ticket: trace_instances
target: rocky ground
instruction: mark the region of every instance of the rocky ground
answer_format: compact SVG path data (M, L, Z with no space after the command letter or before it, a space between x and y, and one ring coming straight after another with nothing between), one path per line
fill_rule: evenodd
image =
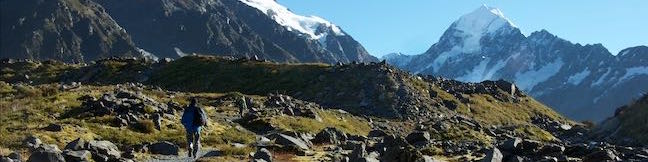
M198 57L163 63L142 63L137 60L109 60L90 65L70 65L54 63L4 61L1 67L3 74L0 84L1 138L0 153L3 161L171 161L186 160L184 130L178 122L189 97L197 97L211 119L204 131L202 139L204 149L198 161L621 161L638 161L648 159L648 148L641 145L617 145L599 140L590 136L590 126L567 120L518 90L512 84L502 81L490 81L479 83L465 83L429 76L415 76L399 71L381 63L336 65L284 65L252 60L222 60ZM180 74L170 70L181 63L187 65ZM185 73L193 75L198 81L182 80ZM120 80L141 80L136 82L115 83ZM238 113L242 106L244 111L243 116ZM245 72L228 74L224 71ZM254 71L260 67L269 70ZM194 73L201 68L204 73Z

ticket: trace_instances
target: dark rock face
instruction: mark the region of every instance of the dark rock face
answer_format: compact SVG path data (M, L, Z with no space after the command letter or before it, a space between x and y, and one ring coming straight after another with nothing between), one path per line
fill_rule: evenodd
M296 32L287 30L262 12L239 1L231 0L224 0L208 1L204 0L186 1L164 1L98 0L116 20L121 25L132 35L133 39L140 47L161 57L175 58L181 55L194 53L232 56L237 57L258 58L264 60L271 60L281 62L318 62L329 63L358 61L363 62L378 61L375 57L369 55L363 47L349 36L331 36L326 38L326 44L321 44L316 40L309 39ZM324 29L320 32L329 32Z
M167 155L178 155L179 153L179 146L176 145L170 142L165 141L163 142L155 143L148 146L149 151L154 154Z
M129 36L105 11L103 7L93 1L85 0L80 1L72 0L9 0L1 2L1 32L2 38L0 51L3 55L2 58L8 58L42 60L52 59L72 63L88 62L102 58L117 56L139 57L143 56L137 49Z

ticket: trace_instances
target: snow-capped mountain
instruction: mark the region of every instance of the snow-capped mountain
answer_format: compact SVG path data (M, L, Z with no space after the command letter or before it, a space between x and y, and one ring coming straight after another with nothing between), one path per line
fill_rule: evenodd
M497 9L486 6L482 6L474 11L461 17L448 28L439 40L424 53L419 55L407 56L392 55L383 58L392 64L415 73L437 75L447 77L466 82L479 82L485 80L492 80L503 79L513 82L529 94L567 116L577 120L589 120L600 121L613 114L615 108L628 102L637 97L636 95L648 90L648 86L641 86L648 81L648 47L641 46L625 49L615 56L600 44L588 45L575 44L554 35L545 30L534 32L527 36L523 35L518 28Z
M256 57L281 62L311 62L334 63L341 62L346 63L355 61L360 62L367 62L378 61L372 56L361 45L339 27L319 17L297 15L273 0L159 0L143 1L121 0L95 0L102 4L118 23L126 29L138 46L160 57L175 57L193 53L219 55L228 55L238 57Z
M55 0L45 2L32 0L25 1L17 0L2 1L2 46L0 58L26 58L38 60L54 59L69 62L86 62L112 56L163 57L175 58L189 54L221 55L239 57L255 57L280 62L312 62L325 63L374 62L379 60L368 54L364 47L338 26L324 19L314 16L303 16L295 14L273 0L89 0L78 2L74 0Z

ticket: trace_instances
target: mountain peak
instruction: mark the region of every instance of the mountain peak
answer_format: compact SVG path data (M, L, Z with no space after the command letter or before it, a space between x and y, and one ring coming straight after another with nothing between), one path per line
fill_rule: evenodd
M505 17L503 13L497 8L487 6L483 5L478 8L472 12L465 15L461 16L459 20L455 21L455 29L461 30L465 32L469 32L475 34L482 34L485 32L493 32L501 28L506 26L510 27L517 28L509 19Z
M335 35L345 35L339 27L324 19L316 16L306 16L298 15L294 13L274 0L239 0L249 6L250 6L259 10L274 20L279 24L285 27L290 31L295 31L306 35L312 39L318 39L322 38L326 35L317 30L324 26L331 29Z

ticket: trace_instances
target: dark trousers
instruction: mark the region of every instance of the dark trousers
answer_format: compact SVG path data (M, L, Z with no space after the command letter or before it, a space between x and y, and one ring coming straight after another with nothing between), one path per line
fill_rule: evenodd
M197 132L187 132L188 148L188 156L191 157L196 157L198 152L199 152L200 146L200 135L199 131L195 131Z

